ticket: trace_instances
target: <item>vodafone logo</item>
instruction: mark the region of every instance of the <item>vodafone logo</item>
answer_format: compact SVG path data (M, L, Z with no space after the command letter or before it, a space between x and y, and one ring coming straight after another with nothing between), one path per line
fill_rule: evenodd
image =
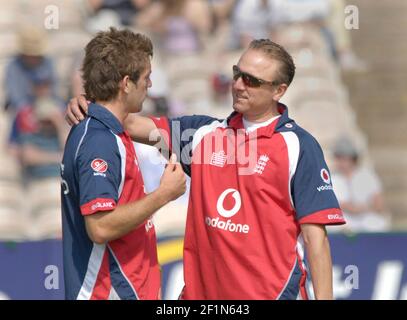
M106 161L102 159L94 159L91 164L92 170L98 173L104 173L107 171L108 167L108 165Z
M223 192L222 193L218 199L217 204L217 210L220 215L226 218L229 218L233 216L240 210L241 206L241 197L239 191L231 188L227 189ZM232 196L235 200L235 203L233 208L229 210L224 209L224 204L225 198L230 194L232 194Z
M322 179L326 184L330 184L331 183L331 179L329 173L326 169L322 169L320 174Z
M147 233L150 229L154 227L153 221L150 219L148 220L147 220L145 224L145 229Z
M241 196L239 192L235 189L229 188L222 192L218 199L217 204L217 210L220 216L226 218L230 218L234 216L241 208ZM206 225L210 227L227 232L249 234L250 226L246 224L235 223L230 219L225 220L219 217L212 218L206 215L205 220ZM225 200L228 196L234 198L234 203L233 208L229 209L225 209L224 204Z
M331 190L333 190L333 188L331 184L331 179L329 173L327 169L323 168L321 171L320 175L322 179L325 183L326 184L318 187L317 188L318 192L326 191Z

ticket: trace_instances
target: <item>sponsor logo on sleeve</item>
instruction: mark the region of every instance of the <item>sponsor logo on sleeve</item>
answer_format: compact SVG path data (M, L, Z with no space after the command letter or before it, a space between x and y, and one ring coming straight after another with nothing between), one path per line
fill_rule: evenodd
M320 174L322 179L326 184L330 184L331 183L331 179L329 173L327 169L324 168L322 169Z
M153 223L152 219L148 219L145 224L145 228L146 232L147 232L154 227L154 223Z
M95 158L91 163L91 167L94 172L93 175L95 176L99 176L106 177L105 171L106 172L108 168L108 165L106 161L102 159L98 158Z
M341 220L343 219L343 215L341 214L329 214L328 216L328 220Z
M329 173L327 169L323 168L320 173L321 178L325 184L326 185L322 185L316 188L320 192L322 191L333 190L333 188L331 184L331 178Z
M104 209L108 208L113 209L114 207L114 203L110 201L111 202L98 202L94 203L91 207L91 211L95 211L97 209Z

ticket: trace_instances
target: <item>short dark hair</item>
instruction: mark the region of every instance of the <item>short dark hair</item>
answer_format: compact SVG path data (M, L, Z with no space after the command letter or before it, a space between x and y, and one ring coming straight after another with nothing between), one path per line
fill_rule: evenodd
M254 39L250 44L248 49L259 50L264 53L269 57L281 63L278 73L276 81L280 84L285 84L290 85L294 77L296 68L293 60L290 54L280 45L268 39Z
M92 101L98 100L103 101L109 101L115 98L119 91L119 82L127 75L134 81L138 80L141 74L146 68L148 62L153 55L153 48L151 40L147 37L139 33L134 33L129 30L118 30L111 27L109 31L99 32L87 45L85 49L85 56L82 67L85 93L88 99Z

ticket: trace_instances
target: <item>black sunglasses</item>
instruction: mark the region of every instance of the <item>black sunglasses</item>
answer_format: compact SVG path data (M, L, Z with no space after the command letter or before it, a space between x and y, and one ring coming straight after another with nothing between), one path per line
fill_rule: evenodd
M237 65L233 65L233 80L236 81L241 77L244 84L249 87L259 87L264 84L267 84L273 86L280 84L276 81L267 81L256 77L240 70L240 69Z

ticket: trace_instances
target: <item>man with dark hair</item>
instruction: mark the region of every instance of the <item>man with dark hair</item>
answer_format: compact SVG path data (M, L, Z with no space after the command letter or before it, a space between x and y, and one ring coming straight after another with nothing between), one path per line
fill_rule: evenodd
M191 176L191 189L184 246L184 275L185 285L181 299L309 299L307 281L311 277L316 299L333 299L332 265L325 225L345 223L331 184L329 172L320 147L315 139L288 117L287 107L278 102L285 93L295 74L295 67L292 59L285 49L268 39L253 41L233 68L233 81L232 90L234 111L225 121L206 116L187 116L174 119L131 117L127 125L133 140L146 142L155 129L159 128L166 147L179 156L185 172ZM66 113L71 122L77 122L76 117L81 118L78 103L86 110L86 102L83 98L73 99Z
M153 54L151 40L140 34L135 34L128 30L118 31L112 28L109 32L99 32L86 46L86 54L83 64L83 75L86 93L92 102L89 106L87 119L72 128L67 141L61 167L62 183L63 239L65 287L67 299L158 299L160 295L160 273L157 260L156 239L153 222L149 219L154 212L170 201L176 199L185 192L185 178L180 165L175 163L175 157L171 159L163 175L158 190L146 195L144 191L144 184L138 165L132 141L123 127L123 123L129 113L139 112L151 83L149 78L151 71L150 59Z

